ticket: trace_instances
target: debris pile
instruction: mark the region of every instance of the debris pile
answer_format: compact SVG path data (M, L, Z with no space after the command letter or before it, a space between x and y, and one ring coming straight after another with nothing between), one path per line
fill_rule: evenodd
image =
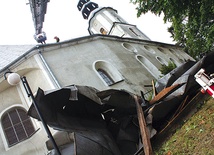
M47 124L59 131L53 136L60 150L63 155L78 154L120 155L131 155L144 154L148 155L152 154L152 149L150 140L163 136L183 117L189 114L192 108L196 103L204 100L207 96L200 92L201 86L195 81L195 76L202 67L208 75L214 73L214 63L212 62L214 58L214 53L210 53L197 62L189 61L169 73L162 78L156 81L153 85L153 99L149 101L144 98L143 91L141 96L131 93L125 90L112 89L100 91L95 88L87 86L71 85L57 90L49 91L44 91L39 88L35 98ZM32 104L28 112L31 117L39 119L38 115L33 104ZM55 154L53 146L50 140L47 140L46 145L51 154Z

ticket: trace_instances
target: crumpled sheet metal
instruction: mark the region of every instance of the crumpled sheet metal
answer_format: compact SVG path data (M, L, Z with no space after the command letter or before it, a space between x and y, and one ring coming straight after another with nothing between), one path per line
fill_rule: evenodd
M84 86L79 86L75 85L76 89L70 89L70 87L75 87L72 85L61 89L49 92L45 92L41 89L38 89L37 94L35 98L41 112L42 113L47 124L57 130L67 132L74 132L78 134L88 135L88 139L94 140L93 133L100 137L106 130L110 133L105 135L110 139L107 141L113 141L118 145L114 145L115 148L110 148L114 153L116 155L120 154L115 150L119 149L122 155L129 154L134 154L138 148L136 147L139 143L139 130L137 117L136 112L136 108L132 94L122 90L109 90L100 92L93 88L85 86L88 91L84 91ZM33 103L28 112L29 115L39 120L39 118L36 112ZM77 95L72 96L77 96L77 100L74 99L70 100L71 93L73 94L77 91ZM102 148L106 142L104 139L100 144L100 148ZM110 154L105 151L103 151L107 153L102 155L110 155ZM78 91L80 87L82 90ZM87 134L90 132L90 135Z
M117 90L113 89L102 91L100 91L92 87L84 86L72 85L67 87L49 92L45 92L41 89L38 89L37 94L35 98L47 124L54 128L64 132L72 132L86 134L93 140L93 136L87 133L91 132L99 134L107 130L110 134L108 135L111 140L115 142L118 148L113 148L120 150L120 154L124 155L132 154L140 148L139 139L139 129L136 110L136 106L132 94L124 90ZM153 136L163 128L163 124L172 116L184 99L188 96L192 97L198 92L200 87L196 82L194 78L195 73L203 67L209 73L214 73L214 53L209 53L209 54L197 62L190 61L177 68L156 82L156 89L160 92L165 88L177 84L185 83L180 87L168 95L168 96L152 105L147 105L147 107L142 107L147 120L148 130L149 128ZM35 118L39 119L37 114L33 105L32 104L27 114ZM104 147L106 142L102 141L100 146ZM111 154L119 154L118 152L114 150ZM140 102L144 102L143 98Z
M173 85L180 84L184 83L181 87L173 92L164 99L155 104L150 107L149 108L149 112L147 112L153 116L153 124L156 128L160 128L160 125L165 121L170 118L173 113L187 96L194 97L200 89L200 85L196 82L194 76L201 68L205 69L207 73L214 73L214 52L208 54L207 55L197 62L193 62L191 61L187 62L169 73L161 79L157 80L156 84L156 88L158 92L159 92L165 88Z

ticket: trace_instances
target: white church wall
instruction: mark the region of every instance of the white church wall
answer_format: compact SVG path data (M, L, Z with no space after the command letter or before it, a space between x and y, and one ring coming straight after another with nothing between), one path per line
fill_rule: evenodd
M72 84L93 86L99 90L114 89L124 89L140 95L140 91L146 92L152 89L149 87L143 87L146 85L151 85L151 80L160 78L159 72L156 76L155 72L160 68L162 64L166 64L170 61L175 61L176 65L178 66L189 59L194 60L181 50L182 49L172 45L126 38L111 37L111 38L98 35L74 40L63 43L46 46L39 46L37 50L41 52L35 52L29 56L28 55L24 61L19 61L11 66L11 71L17 72L22 76L26 76L34 95L39 87L45 90L56 88L53 78L50 74L51 71L60 85L64 86ZM4 133L0 127L1 138L0 143L0 151L4 155L16 154L17 149L19 154L30 154L34 155L47 153L45 142L47 140L47 136L41 124L37 120L32 119L36 129L41 128L32 137L11 147L7 147L7 142L4 137ZM22 85L17 86L9 86L2 77L0 80L0 100L0 116L2 116L6 110L19 105L27 110L29 109L31 100L27 97L25 90ZM107 69L115 83L108 85L100 76L96 70L100 68ZM151 74L151 68L145 67L147 65L153 66L155 71ZM138 57L143 57L146 61L139 62Z
M8 144L7 139L5 136L4 130L1 122L0 127L0 149L1 155L10 155L14 154L31 155L36 155L47 154L48 151L46 147L45 143L48 139L47 135L42 125L38 120L31 118L34 127L36 131L33 135L26 139L17 143L17 144L10 146ZM11 86L5 82L4 78L0 78L0 85L4 86L1 88L0 99L0 116L1 120L5 115L6 113L15 108L20 108L26 111L29 109L32 100L28 97L24 88L21 82L15 86ZM37 56L32 56L27 59L21 63L17 63L16 67L11 70L20 74L20 76L26 76L26 77L34 95L35 95L38 88L39 87L45 90L53 89L53 85L50 84L50 80L48 80L44 73L43 69L39 67L41 64L39 65L40 61L39 61ZM51 129L52 133L56 132Z
M130 25L111 8L106 8L106 10L102 10L96 19L89 20L89 32L91 29L91 34L97 33L106 35L99 35L89 36L52 44L40 45L36 46L34 50L25 55L8 67L11 71L19 73L22 76L26 76L34 95L39 87L44 90L48 90L56 88L60 86L66 86L71 84L92 86L99 90L114 89L124 89L140 95L140 91L146 92L152 89L144 85L151 85L151 81L158 79L162 76L159 70L163 64L167 65L170 61L179 66L189 59L194 60L183 51L182 49L172 45L165 44L149 41L150 39L134 25ZM36 155L47 154L45 142L48 138L40 122L31 118L34 128L38 130L35 134L20 142L11 146L8 145L2 125L2 120L0 126L0 155L11 155L16 154L29 155ZM9 86L2 77L0 80L0 119L2 119L7 111L14 108L21 108L27 111L31 104L31 99L29 99L22 84L15 86ZM115 36L108 36L105 32L111 32ZM109 84L103 77L106 77L110 82ZM108 73L105 74L99 69L102 69ZM102 28L107 30L101 32ZM56 132L51 129L52 133Z
M128 39L123 40L114 38L115 39L108 39L100 37L95 37L89 41L83 41L84 39L80 41L69 46L65 46L65 44L63 48L56 48L49 51L43 50L42 54L53 73L56 77L61 86L64 86L72 84L83 85L87 85L92 86L100 90L103 90L109 88L113 88L126 89L132 92L139 93L140 90L146 91L151 88L145 88L144 85L147 84L151 84L151 79L158 79L161 75L158 70L161 68L163 61L166 65L170 61L174 60L177 66L181 65L185 60L184 58L177 58L177 56L168 49L170 49L176 52L180 52L174 46L163 44L143 42L143 41L126 40ZM110 86L104 84L95 71L93 64L98 61L104 61L113 65L123 77L123 80ZM154 72L158 71L157 75L151 74L151 68L146 67L139 62L136 57L137 55L143 57L153 64Z

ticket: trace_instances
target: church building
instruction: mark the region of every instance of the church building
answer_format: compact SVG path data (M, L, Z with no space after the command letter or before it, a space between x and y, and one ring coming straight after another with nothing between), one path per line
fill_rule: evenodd
M77 7L83 17L88 23L88 29L89 35L82 37L50 44L38 44L34 46L30 46L26 49L22 46L13 46L14 51L18 50L23 52L14 59L9 62L1 61L6 63L1 64L0 73L0 116L1 120L0 129L0 149L1 155L10 155L14 154L21 155L35 155L48 154L45 144L48 138L42 124L38 121L28 116L27 113L32 101L28 96L24 87L21 82L17 85L11 85L4 79L8 76L5 72L15 72L22 76L26 77L34 95L40 87L44 90L55 89L70 85L82 85L94 87L99 90L114 89L123 89L138 95L142 92L146 95L152 88L147 86L151 85L152 80L157 80L163 76L160 71L162 65L168 65L169 62L174 63L177 67L189 60L195 60L182 50L182 48L174 45L153 41L136 27L137 26L127 22L118 14L116 10L110 7L99 7L99 5L89 0L80 0ZM6 48L0 45L0 49L4 49L5 54L10 47ZM50 129L52 133L56 132L52 129Z

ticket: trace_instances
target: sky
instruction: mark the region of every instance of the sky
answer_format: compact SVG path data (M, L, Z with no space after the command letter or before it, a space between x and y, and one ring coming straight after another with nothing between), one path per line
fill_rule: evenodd
M88 28L88 20L83 19L81 12L77 8L78 0L51 0L48 2L46 15L42 30L46 33L47 37L46 43L51 43L55 42L54 36L58 36L60 39L62 41L89 35L87 28ZM35 31L32 16L30 9L30 5L28 4L28 0L4 0L6 1L0 0L0 17L1 21L0 28L0 45L18 45L33 44L37 44L33 37ZM111 7L118 11L118 14L129 23L137 26L142 32L148 36L151 40L165 43L174 44L174 43L170 37L170 33L167 32L167 28L171 25L168 23L164 24L162 15L161 17L156 16L152 13L148 13L137 18L137 13L136 6L130 3L130 0L90 0L96 3L101 7Z

